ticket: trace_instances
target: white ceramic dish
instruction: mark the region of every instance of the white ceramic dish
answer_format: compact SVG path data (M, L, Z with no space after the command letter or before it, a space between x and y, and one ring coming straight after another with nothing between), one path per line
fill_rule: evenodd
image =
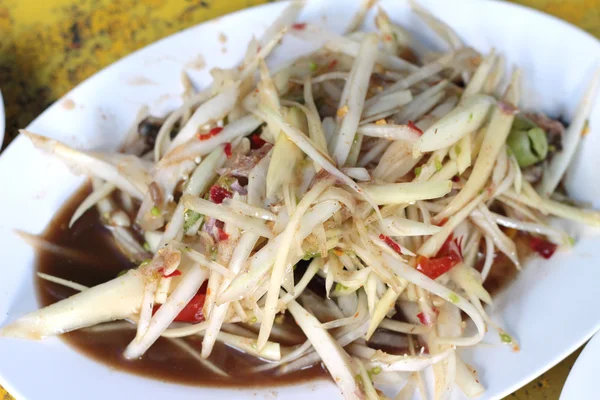
M285 5L278 3L246 10L187 30L160 41L131 55L97 74L69 93L33 122L28 129L86 149L113 149L133 121L140 106L147 104L158 112L174 107L179 100L181 68L187 68L197 86L207 86L212 66L230 67L240 59L251 36L260 33ZM483 399L498 399L508 394L555 364L583 343L599 327L600 315L596 292L600 276L599 236L580 228L570 228L579 240L573 252L556 254L550 261L537 260L528 264L516 282L497 298L493 318L503 321L504 325L520 342L522 349L518 354L503 347L481 346L465 354L466 360L478 369L480 379L488 389ZM494 47L505 55L509 65L520 65L524 75L524 107L570 118L600 55L600 43L585 33L563 22L528 9L501 2L422 0L422 4L453 26L464 40L482 52ZM167 398L188 399L226 397L234 400L251 396L273 398L274 389L281 399L340 398L336 388L329 382L316 382L293 387L257 390L207 389L169 384L119 372L84 357L57 339L35 342L0 339L0 383L19 399L76 399ZM33 233L41 232L57 209L84 180L80 177L75 177L59 162L36 151L28 141L20 136L0 158L0 181L5 189L0 212L0 241L3 251L3 269L0 281L0 325L38 307L33 286L34 252L13 234L15 227ZM597 151L600 147L600 109L598 104L591 120L592 129L569 175L569 188L574 196L599 203L600 183L595 177L600 167ZM343 0L311 2L299 19L326 25L338 31L346 24L356 7ZM384 1L379 2L394 19L422 37L426 31L404 1ZM288 39L287 46L274 57L280 61L295 55L304 48L299 41ZM196 70L200 54L206 63L206 68ZM227 38L226 44L218 39L222 32Z
M596 334L588 343L577 359L569 375L561 393L560 400L568 400L591 399L598 396L597 365L600 355L600 335Z

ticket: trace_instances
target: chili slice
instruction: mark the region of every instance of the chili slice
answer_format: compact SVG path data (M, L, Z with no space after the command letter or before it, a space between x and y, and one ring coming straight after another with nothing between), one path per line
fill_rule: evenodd
M536 252L541 256L546 259L550 259L557 249L557 245L546 240L536 237L532 236L529 242L530 248Z
M431 323L430 319L427 315L422 312L418 314L417 315L417 316L420 322L424 325L430 325Z
M226 143L224 147L224 152L226 156L228 159L231 158L232 154L232 147L231 143Z
M222 228L218 227L216 228L218 233L217 237L219 241L223 241L229 239L229 236Z
M265 143L266 145L266 141L262 139L258 133L257 133L250 135L251 144L251 148L253 149L257 149L261 148Z
M225 198L231 198L233 197L232 193L228 190L220 186L216 185L215 185L211 187L210 192L210 199L213 203L217 204L221 204Z
M423 135L424 132L419 128L417 127L413 121L408 121L408 123L407 125L412 129L416 131L420 136Z
M393 240L390 237L380 233L379 237L380 239L385 241L385 243L397 253L401 255L403 254L400 245L399 245Z
M168 278L182 275L181 271L177 270L175 270L171 273L169 274L165 274L164 268L160 268L158 271L163 277Z
M205 134L199 134L198 133L197 138L201 141L207 140L215 136L220 133L223 129L222 127L216 127L212 129L207 133Z
M419 319L421 323L425 325L429 325L436 321L431 320L431 317L422 312L418 314L417 315L418 320ZM439 309L432 305L431 310L433 311L434 315L434 319L436 320L439 315Z
M445 218L444 218L436 225L439 226L440 226L440 227L445 225L447 223L448 219L447 217Z

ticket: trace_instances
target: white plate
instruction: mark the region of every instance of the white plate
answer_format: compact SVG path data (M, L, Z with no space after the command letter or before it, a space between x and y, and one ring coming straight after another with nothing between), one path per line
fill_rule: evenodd
M201 54L207 65L203 70L188 69L195 83L205 87L209 81L209 68L215 66L230 67L239 61L250 37L261 32L285 5L278 3L246 10L184 31L140 50L97 74L66 95L31 124L29 129L85 149L114 149L132 122L140 106L147 104L158 112L173 108L179 101L181 68L192 66ZM465 354L465 359L479 370L481 380L488 389L483 398L496 399L508 394L554 365L587 340L599 326L600 314L597 286L600 279L599 237L580 229L573 231L580 239L572 252L556 254L550 261L532 261L512 286L497 298L494 315L520 342L522 349L518 354L503 347L481 346ZM528 9L502 2L422 0L424 5L453 26L467 43L482 51L494 47L505 55L509 65L517 64L523 69L525 106L570 118L600 56L600 44L591 36L561 21ZM57 339L35 342L0 339L0 383L19 399L76 399L135 398L167 398L188 399L226 397L233 399L245 398L253 394L273 399L273 390L241 390L207 389L165 383L123 373L87 359ZM34 252L13 234L14 227L33 233L41 232L57 209L84 180L80 177L75 177L59 162L36 151L28 141L21 137L16 139L0 158L0 181L4 187L0 212L0 241L2 245L3 265L0 283L0 325L38 307L34 294L33 275ZM570 175L569 187L576 197L598 202L600 187L596 175L600 168L600 130L600 115L596 106L591 121L591 131ZM339 31L347 22L356 8L344 0L312 2L303 13L301 20L325 24ZM340 398L335 387L326 381L276 389L281 399ZM393 18L421 37L427 31L402 0L380 1ZM278 52L276 59L281 60L297 54L303 47L291 38L284 52ZM225 44L218 40L221 32L229 39Z
M597 365L600 358L600 334L596 334L588 343L577 359L569 375L561 393L560 400L569 400L592 399L598 397Z

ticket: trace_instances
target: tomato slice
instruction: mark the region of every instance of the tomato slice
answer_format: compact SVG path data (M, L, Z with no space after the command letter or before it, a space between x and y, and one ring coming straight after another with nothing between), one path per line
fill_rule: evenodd
M447 256L452 258L456 258L457 260L462 261L463 257L462 250L462 236L460 239L454 238L451 233L438 252L436 257Z
M431 279L435 279L447 272L455 266L460 260L450 256L434 258L429 259L429 258L419 255L417 258L417 265L416 269Z
M175 321L180 322L196 323L203 322L205 319L203 312L203 308L205 301L206 294L196 294L178 315L175 319Z
M418 266L415 268L433 280L447 272L457 264L463 260L462 249L462 237L459 239L454 238L452 233L446 240L437 254L435 258L429 258L419 255L417 258L417 265Z
M177 322L196 323L204 322L205 318L203 312L203 308L205 301L206 294L202 293L198 293L193 297L177 316L177 317L173 320ZM160 305L155 305L153 311L153 315L160 307Z

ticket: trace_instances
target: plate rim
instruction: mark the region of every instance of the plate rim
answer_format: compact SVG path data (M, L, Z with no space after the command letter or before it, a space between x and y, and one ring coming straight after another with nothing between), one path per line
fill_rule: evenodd
M291 2L291 0L287 0L277 3L269 3L252 6L219 16L215 18L193 25L148 44L119 59L114 61L97 71L74 87L58 99L27 125L26 129L33 125L45 115L50 112L59 102L67 97L81 86L95 79L101 74L119 67L120 64L125 62L130 59L135 59L142 52L148 48L170 40L179 35L185 35L187 31L192 30L200 26L207 25L224 18L256 12L257 9L263 9L274 8L278 5ZM600 40L588 32L569 22L539 10L519 4L505 2L500 0L487 0L503 7L511 8L518 12L532 12L544 18L552 20L553 24L559 23L565 28L573 30L580 34L582 33L596 42L600 44ZM530 382L544 372L553 367L578 348L588 340L596 331L587 333L579 342L573 344L569 349L558 354L554 358L554 362L548 364L536 371L532 371L529 378L522 379L512 387L506 389L502 396L512 393ZM6 158L5 154L15 148L14 143L24 140L19 133L4 150L0 156L0 161ZM8 382L0 374L0 380L3 386L8 390L12 385ZM464 3L479 1L482 0L460 0ZM18 393L13 387L10 393ZM600 322L599 320L596 327L600 328Z

